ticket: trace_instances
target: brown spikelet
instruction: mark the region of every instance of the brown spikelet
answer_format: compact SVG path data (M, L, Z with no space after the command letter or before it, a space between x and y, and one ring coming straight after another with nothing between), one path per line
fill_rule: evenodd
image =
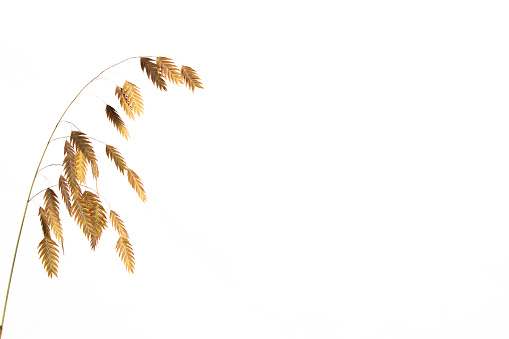
M130 104L126 95L121 87L117 86L115 90L115 93L118 98L120 102L121 107L123 108L129 118L134 119L135 115L134 114L133 109Z
M141 200L144 202L147 200L146 195L141 180L137 174L132 170L128 168L127 169L128 180L130 184L136 192Z
M127 140L129 139L130 135L123 121L119 115L116 111L112 106L106 105L106 114L108 118L113 124L122 136Z
M70 198L68 185L66 180L64 176L60 175L59 182L59 189L63 200L70 215L72 216L72 204Z
M51 188L47 188L44 195L45 211L44 210L47 220L52 231L55 236L57 241L63 244L63 232L59 215L59 204L57 196L55 192Z
M156 87L160 89L165 91L167 90L165 81L156 64L153 59L144 57L140 57L140 63L141 67L146 73L148 77L153 83Z
M52 239L48 237L44 237L38 246L38 250L39 256L43 263L45 269L48 275L48 277L52 278L54 274L54 276L58 277L58 252L57 245Z
M92 173L95 179L97 179L99 172L98 174L97 160L91 143L85 133L78 131L72 131L70 138L71 143L75 148L76 150L81 151L92 168Z
M68 161L69 163L69 170L72 169L73 174L76 179L75 164L75 153L73 148L71 144L66 140L64 148L64 159L63 163L64 167L64 172L65 170L65 166L67 161L66 158L69 157Z
M88 240L92 242L92 238L98 238L95 232L95 228L91 219L89 215L87 201L82 198L82 196L74 198L72 209L74 219L80 227Z
M64 152L65 156L63 161L65 177L66 180L73 198L81 194L81 190L77 179L76 172L75 157L75 153L74 149L70 143L66 140L64 148Z
M203 87L197 74L195 70L188 66L182 66L181 69L181 74L184 81L188 88L192 90L194 92L195 88L197 87L203 89Z
M39 211L38 212L40 219L41 224L44 237L51 237L50 232L49 223L47 219L46 214L43 208L41 207L39 207Z
M91 164L92 174L95 180L96 178L96 181L99 175L99 171L98 167L97 162L92 162Z
M73 147L77 150L82 152L89 163L97 161L95 155L93 148L90 141L84 132L77 131L72 131L70 137L70 141Z
M39 209L39 215L44 237L38 246L39 250L38 252L43 263L45 269L49 277L52 278L53 275L57 276L58 266L58 254L57 245L51 238L49 226L45 211L41 206Z
M178 85L183 82L182 77L178 68L174 63L172 59L164 57L156 57L156 64L159 70L159 73L164 77L170 82L174 84Z
M73 147L71 143L68 143L70 142L66 140L65 144L64 145L64 155L72 155L74 159L74 156L75 152Z
M87 159L86 159L84 154L79 149L75 154L75 161L76 177L79 184L85 184L87 171Z
M144 107L143 105L143 101L138 87L132 83L125 81L125 82L122 89L125 96L131 108L133 113L137 114L139 116L144 113L143 112Z
M124 159L121 155L119 151L114 147L109 145L106 145L106 153L109 158L114 162L118 170L123 174L127 170L127 166Z
M123 222L120 218L117 213L112 210L110 210L110 220L112 225L119 235L119 236L124 238L129 239L129 236L126 230Z
M119 238L116 245L116 250L118 253L120 258L124 264L126 268L129 273L134 273L135 264L134 261L134 255L132 247L128 239L123 237L119 237Z
M94 229L90 236L91 247L94 251L101 236L103 231L107 226L107 219L106 212L104 208L101 204L100 200L98 196L92 192L88 191L83 191L82 199L86 202L86 208L89 220L93 229Z

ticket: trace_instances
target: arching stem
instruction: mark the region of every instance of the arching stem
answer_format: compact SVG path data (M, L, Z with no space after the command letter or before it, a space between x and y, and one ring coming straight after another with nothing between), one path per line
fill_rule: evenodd
M111 68L116 66L130 59L138 58L140 57L130 57L119 62L107 68L102 71L85 85L74 98L67 107L59 119L56 125L49 138L41 157L34 176L30 189L24 211L19 232L14 253L7 289L3 311L2 320L0 326L0 339L1 339L7 305L13 273L14 268L21 235L25 218L33 187L41 165L42 161L50 143L55 132L59 124L67 112L70 107L83 91L95 80L102 74Z

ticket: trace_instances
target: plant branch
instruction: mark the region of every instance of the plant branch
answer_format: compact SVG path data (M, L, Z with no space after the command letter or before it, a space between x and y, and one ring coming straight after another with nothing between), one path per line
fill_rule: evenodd
M48 165L43 167L38 170L38 172L39 172L48 167L53 166L62 166L62 164L50 164Z
M49 188L52 188L57 186L59 185L52 185L50 186L49 186L46 188L38 192L31 197L28 201L29 203L32 200L38 195L46 191L48 187Z

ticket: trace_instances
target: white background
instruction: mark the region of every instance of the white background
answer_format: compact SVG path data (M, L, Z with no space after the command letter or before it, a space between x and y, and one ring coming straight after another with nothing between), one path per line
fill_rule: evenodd
M126 223L136 255L136 274L127 274L115 251L115 232L108 228L94 253L62 205L65 246L57 279L48 279L36 252L42 233L37 214L40 195L29 205L15 267L3 338L267 338L509 338L509 140L508 125L509 61L507 8L504 1L154 1L48 1L5 1L0 7L0 87L1 109L0 138L0 288L2 307L23 209L37 163L58 118L78 91L104 68L130 56L161 55L196 69L206 88L192 93L182 86L159 92L145 77L136 60L121 64L85 90L65 117L89 135L116 146L143 180L149 199L144 205L104 154L102 143L95 143L100 169L99 191ZM132 121L124 117L133 138L125 143L106 118L103 101L117 105L113 90L126 79L140 86L145 103L145 115ZM53 166L36 179L34 193L56 183L61 170ZM62 162L62 142L53 142L42 164ZM56 130L59 137L69 134L69 123Z

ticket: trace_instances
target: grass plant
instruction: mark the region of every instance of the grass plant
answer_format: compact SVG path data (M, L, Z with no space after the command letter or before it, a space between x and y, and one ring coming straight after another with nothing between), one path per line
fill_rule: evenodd
M168 83L183 84L193 91L197 88L203 88L199 77L193 68L182 65L179 69L172 59L164 57L131 57L113 65L102 71L82 88L70 103L58 120L49 138L34 175L25 207L14 253L0 327L0 339L2 333L11 283L19 244L29 203L39 194L43 194L44 204L38 208L38 214L42 228L43 237L38 246L39 257L49 278L58 277L58 267L60 250L64 253L64 240L62 223L60 217L60 201L83 232L92 250L96 248L103 232L110 223L118 235L116 250L128 273L134 273L135 261L133 249L124 223L117 212L110 209L106 210L97 189L99 173L98 161L91 139L100 141L90 137L72 124L73 130L65 139L61 172L57 184L49 186L44 190L33 195L34 183L40 174L42 162L50 144L58 138L53 139L54 134L70 107L86 88L108 70L128 60L139 58L141 68L156 87L166 92ZM126 80L122 86L116 85L114 92L118 100L118 104L128 117L132 119L144 113L143 100L138 86ZM112 161L122 176L127 176L127 181L143 203L147 198L142 181L135 171L129 167L119 151L114 146L103 143L107 157ZM106 104L105 109L106 117L126 141L131 137L124 121L113 105ZM90 169L96 189L91 188L87 183L87 174Z

